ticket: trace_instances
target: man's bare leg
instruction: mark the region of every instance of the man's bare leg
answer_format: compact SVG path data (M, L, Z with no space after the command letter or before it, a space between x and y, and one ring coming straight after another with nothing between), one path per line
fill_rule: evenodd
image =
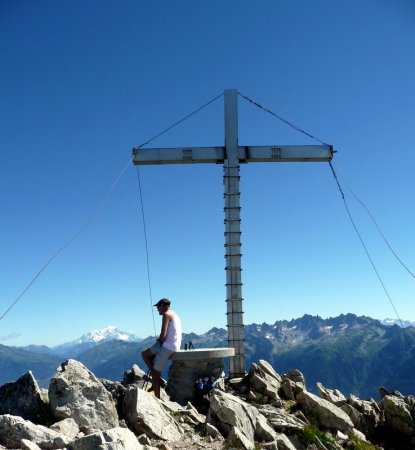
M159 398L160 400L160 392L161 376L161 372L158 371L154 369L152 369L152 383L155 397Z
M141 355L148 368L152 370L153 368L155 356L148 348L147 350L143 351Z

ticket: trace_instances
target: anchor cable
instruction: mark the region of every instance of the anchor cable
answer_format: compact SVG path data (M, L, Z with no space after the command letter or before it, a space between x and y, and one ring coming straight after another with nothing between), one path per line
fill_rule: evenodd
M270 114L286 124L295 130L321 143L321 144L329 146L329 144L328 144L299 127L281 116L266 108L261 105L247 96L239 92L238 93L239 95L252 104L265 112Z
M76 240L97 218L107 203L112 193L123 175L131 164L133 157L128 162L117 176L97 207L90 216L75 234L64 242L48 259L25 287L0 317L0 321L4 318L23 296L28 291L43 272L61 252Z
M0 317L0 321L5 317L25 294L32 286L40 276L59 254L76 240L97 218L107 203L112 193L122 177L131 164L134 159L134 154L115 179L97 207L90 216L75 234L64 242L48 259L30 281L13 301ZM223 93L222 93L198 108L186 116L152 137L138 147L138 149L146 145L192 116L224 95Z
M137 176L139 191L141 211L143 227L144 238L145 244L146 262L147 270L147 278L149 294L151 313L152 311L152 319L154 332L154 336L157 336L154 311L153 302L152 288L151 284L150 267L149 259L148 242L146 224L142 192L140 176L139 167L137 164Z
M341 186L338 177L330 160L329 165L340 193L346 210L349 218L356 233L366 254L377 277L393 309L400 324L404 338L409 349L413 357L415 358L415 351L413 345L412 347L404 327L403 322L388 291L379 273L359 231L352 216L347 203L343 190Z
M154 332L154 336L157 337L153 301L150 267L150 263L147 232L145 214L144 205L141 182L139 169L139 165L137 163L137 177L139 190L140 202L140 206L143 225L143 229L145 245L147 273L147 279L149 294L150 306L152 317ZM169 131L197 113L224 95L223 92L187 115L161 131L139 146L133 149L134 158L137 150L147 145L157 138Z
M146 145L147 145L154 140L172 129L178 125L194 115L215 101L220 98L225 94L221 93L210 101L199 107L195 110L176 122L162 131L158 133L151 138L147 141L139 146L137 149L141 148Z
M365 204L355 193L348 184L345 179L339 167L337 165L336 167L340 174L344 183L353 196L361 205L363 207L374 224L379 234L393 255L396 259L405 269L414 279L415 275L402 260L394 250L382 231L379 226L369 209Z
M401 326L402 331L409 349L415 358L414 350L409 343L408 337L404 329L402 320L383 281L365 244L358 229L349 209L345 196L331 161L328 162L339 190L346 210L349 218L375 273L392 307ZM324 145L330 145L306 131L279 115L258 103L242 93L238 92L239 95L255 106L280 120L295 130ZM348 187L358 202L364 207L374 223L378 231L394 256L407 271L414 277L414 275L402 261L392 248L377 224L371 213L361 200L354 194L352 190Z

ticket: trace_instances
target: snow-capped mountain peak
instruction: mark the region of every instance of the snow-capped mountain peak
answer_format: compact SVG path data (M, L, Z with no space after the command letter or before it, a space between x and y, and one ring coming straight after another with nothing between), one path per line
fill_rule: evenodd
M415 327L415 321L404 320L400 321L401 320L388 318L383 320L380 322L384 325L391 326L395 325L402 326L405 328L410 327Z
M64 357L75 357L85 351L101 343L113 340L121 340L127 342L139 342L141 339L132 333L126 332L118 329L116 326L111 325L101 329L94 330L83 335L79 338L73 341L64 343L60 345L53 347L53 351L54 353Z
M104 328L98 330L94 330L81 336L81 337L74 342L80 344L87 342L94 342L94 343L107 341L112 340L132 341L136 341L140 340L138 337L131 333L120 330L115 326L111 325Z

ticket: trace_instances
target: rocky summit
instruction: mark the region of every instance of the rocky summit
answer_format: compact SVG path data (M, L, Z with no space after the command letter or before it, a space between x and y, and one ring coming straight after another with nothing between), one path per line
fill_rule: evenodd
M237 379L217 380L213 388L195 396L194 401L183 405L170 401L167 391L163 390L160 401L151 393L145 373L136 365L124 373L123 379L116 382L98 378L80 362L70 359L60 364L50 382L48 390L40 388L30 371L16 381L0 386L0 449L49 450L57 449L76 450L166 450L183 449L188 450L205 449L324 450L345 449L368 450L372 449L405 450L415 448L415 397L380 389L381 401L370 398L363 400L351 395L347 398L338 390L317 384L318 396L309 391L303 374L295 369L283 374L278 374L267 361L261 360L252 364L246 376Z

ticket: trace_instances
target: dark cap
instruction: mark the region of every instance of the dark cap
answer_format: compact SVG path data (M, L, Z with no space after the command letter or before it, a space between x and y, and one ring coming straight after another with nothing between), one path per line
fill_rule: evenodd
M154 306L170 306L170 300L167 299L167 298L163 298L159 300Z

